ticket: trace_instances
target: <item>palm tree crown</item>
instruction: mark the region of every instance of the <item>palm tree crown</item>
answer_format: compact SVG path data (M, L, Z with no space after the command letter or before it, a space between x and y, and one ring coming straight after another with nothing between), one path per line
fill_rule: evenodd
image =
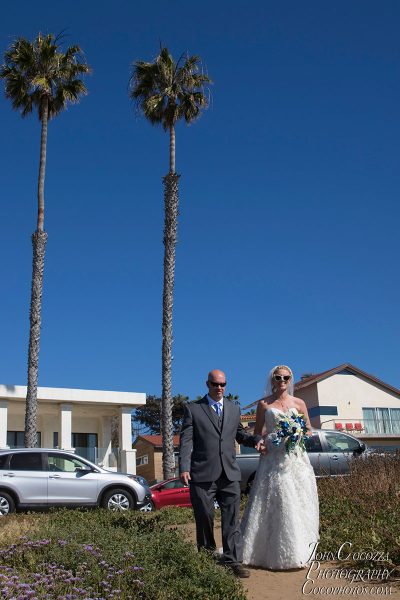
M202 109L207 107L209 100L204 88L205 84L211 83L209 77L200 71L201 65L199 56L187 56L183 65L180 65L182 58L176 63L167 48L162 48L160 53L152 63L141 61L133 62L133 71L130 81L130 89L129 94L131 99L135 100L139 109L152 124L161 124L165 130L169 129L172 135L175 124L182 118L189 124L199 116ZM175 171L175 158L171 156L170 173ZM171 148L171 153L175 151Z
M87 73L91 70L88 65L81 60L81 50L78 45L70 46L65 53L60 51L59 36L39 34L33 42L20 37L14 41L4 56L5 62L0 69L0 78L5 79L5 93L7 98L11 99L13 108L20 111L23 118L31 113L34 107L38 110L39 119L42 120L44 104L47 104L48 119L52 118L65 109L68 102L74 103L78 102L81 95L88 93L85 84L79 79L79 75Z

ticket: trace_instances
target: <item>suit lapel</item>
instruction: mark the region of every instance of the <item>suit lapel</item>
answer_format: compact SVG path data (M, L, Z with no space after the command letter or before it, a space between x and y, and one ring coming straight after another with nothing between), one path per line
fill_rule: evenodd
M231 403L230 401L225 398L224 397L223 404L223 413L222 428L221 430L223 431L225 425L230 417Z
M202 400L201 405L205 413L219 433L220 429L218 423L218 418L215 412L208 403L208 400L206 395Z

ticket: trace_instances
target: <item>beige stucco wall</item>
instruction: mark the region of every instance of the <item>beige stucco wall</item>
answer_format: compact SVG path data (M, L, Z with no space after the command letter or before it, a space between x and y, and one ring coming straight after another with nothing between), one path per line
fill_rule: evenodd
M318 389L319 404L323 405L338 406L338 413L337 420L361 420L363 417L362 408L400 408L400 397L394 393L381 386L363 378L352 374L337 374L317 383Z
M319 399L317 384L315 383L311 385L299 390L295 392L295 396L303 400L305 403L308 409L318 405L318 397Z

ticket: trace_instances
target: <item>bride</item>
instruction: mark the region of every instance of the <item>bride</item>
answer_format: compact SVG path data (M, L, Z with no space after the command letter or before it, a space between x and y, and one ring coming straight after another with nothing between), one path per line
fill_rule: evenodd
M299 443L287 450L285 438L278 444L274 432L280 428L279 421L287 417L295 418L301 413L311 436L311 426L306 406L303 400L293 396L293 374L290 368L284 365L273 367L270 373L265 398L258 403L256 419L255 434L266 434L266 453L260 456L259 466L252 487L241 525L244 539L244 550L243 563L264 568L282 570L305 567L312 559L312 552L318 539L319 517L318 497L315 476L306 452Z

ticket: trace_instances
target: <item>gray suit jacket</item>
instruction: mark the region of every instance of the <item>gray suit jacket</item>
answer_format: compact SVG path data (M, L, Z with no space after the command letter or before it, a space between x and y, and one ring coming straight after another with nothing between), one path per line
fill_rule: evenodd
M208 404L207 395L200 400L186 404L184 408L184 414L180 437L180 451L179 456L180 472L189 471L193 482L206 482L215 481L221 474L221 465L229 481L240 481L241 473L236 461L235 439L239 444L254 447L261 437L247 434L240 420L240 407L228 400L224 399L223 404L223 413L222 426L218 426L218 418L215 412Z

